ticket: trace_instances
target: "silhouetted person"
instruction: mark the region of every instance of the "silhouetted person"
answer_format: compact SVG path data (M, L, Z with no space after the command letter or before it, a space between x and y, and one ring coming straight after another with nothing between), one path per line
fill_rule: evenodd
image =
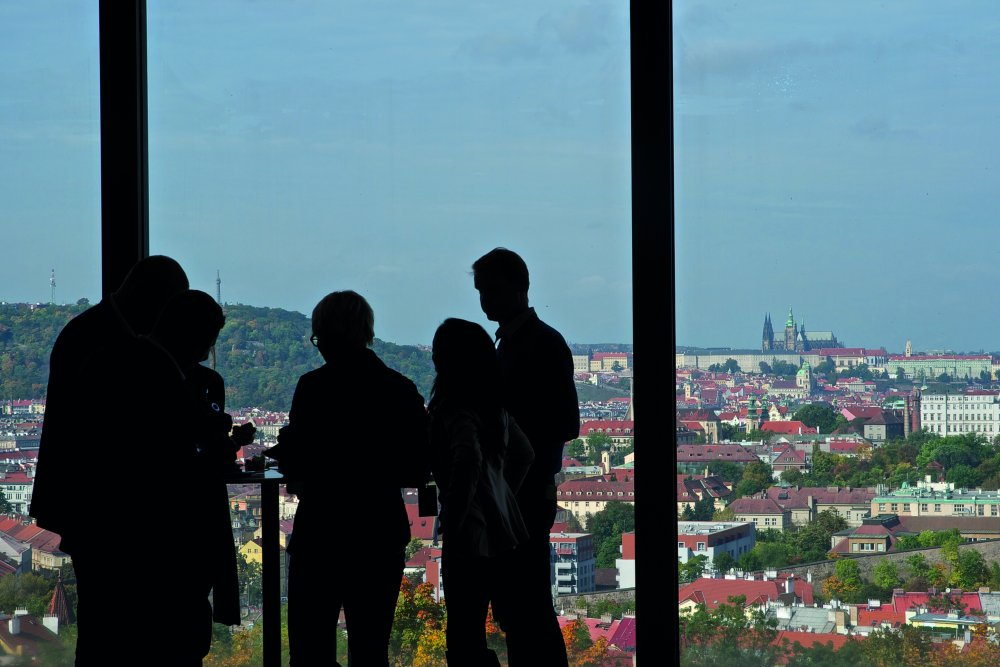
M236 550L233 542L226 479L237 470L236 455L239 447L251 443L256 429L249 423L233 427L233 420L225 411L225 383L220 373L203 365L225 322L223 310L208 293L190 289L172 298L165 307L150 338L168 351L180 367L199 422L194 438L198 465L191 471L190 502L197 511L198 520L192 527L200 536L193 540L202 547L204 567L199 572L202 587L197 604L203 603L211 590L213 620L226 625L237 625L241 622Z
M448 616L446 635L448 664L454 667L500 667L496 654L486 646L485 625L489 605L496 592L496 573L506 568L517 544L528 537L514 497L534 457L529 441L502 405L500 371L492 338L480 325L463 320L447 319L438 328L433 339L433 361L437 373L429 406L433 477L440 491L440 530L444 536L442 564ZM500 472L501 486L490 472Z
M529 541L515 550L510 567L500 573L503 582L493 602L494 615L505 633L511 667L527 665L567 666L566 652L553 604L549 535L557 510L555 476L560 471L564 444L579 435L579 408L573 374L572 355L562 335L540 320L528 303L529 276L527 266L520 256L506 248L496 248L478 259L472 267L482 309L489 320L497 322L497 354L501 369L504 405L528 437L535 454L534 461L517 495L518 504L530 535Z
M108 649L107 619L120 615L124 601L118 600L114 616L107 616L107 599L99 584L102 571L114 570L119 561L131 560L135 555L110 548L105 535L97 535L94 518L108 519L106 508L93 503L94 473L101 474L101 485L109 481L100 464L105 458L120 455L106 448L103 436L93 432L95 425L92 419L86 419L86 411L100 408L104 401L122 408L137 409L127 388L117 387L108 396L96 393L94 379L82 370L94 355L115 354L134 343L136 334L148 334L163 306L170 297L188 288L188 279L176 260L163 256L151 256L138 261L116 291L66 324L58 336L51 353L45 415L29 512L40 526L61 535L60 549L73 557L78 593L78 620L77 665L98 664L106 658ZM78 554L78 545L102 539L105 543L100 561L91 562ZM117 507L122 501L116 497L109 507ZM131 434L138 441L141 434Z
M422 486L429 478L426 413L423 399L412 382L387 366L372 352L374 314L366 300L353 291L339 291L325 296L312 312L312 340L327 363L300 377L294 393L287 426L280 431L278 444L268 451L294 486L299 499L294 531L288 547L288 630L291 664L297 666L337 665L335 630L339 609L344 606L352 667L388 666L388 644L405 561L404 550L411 536L401 488Z

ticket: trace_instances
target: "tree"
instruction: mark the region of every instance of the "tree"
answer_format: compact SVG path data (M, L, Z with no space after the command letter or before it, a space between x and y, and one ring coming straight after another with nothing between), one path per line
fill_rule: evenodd
M758 365L761 373L766 375L772 373L772 367L764 361L760 361Z
M571 441L566 445L565 452L566 457L575 459L582 462L586 456L586 447L584 441L578 438Z
M419 550L423 548L423 542L418 538L412 538L405 548L404 552L405 558L408 562Z
M689 583L701 577L705 570L708 559L707 555L696 555L689 558L687 562L678 564L678 578L681 583Z
M588 435L586 439L587 458L592 465L601 465L601 454L606 451L610 451L614 447L614 442L612 438L604 433L595 432Z
M570 667L601 667L607 658L608 640L602 637L595 641L590 637L590 633L585 621L579 617L563 627L562 632L567 651L568 660Z
M397 601L390 640L390 653L397 657L397 664L413 665L418 653L426 657L432 646L434 637L424 638L425 633L432 633L444 627L446 612L444 602L437 602L434 598L432 585L428 583L417 583L404 576L400 585L400 593Z
M635 530L635 511L633 505L623 502L608 502L604 509L592 516L587 522L587 530L593 534L595 554L598 558L597 567L613 568L618 554L617 548L621 545L622 533L629 532ZM604 548L606 542L613 543L613 548Z
M855 602L863 585L858 564L854 559L841 559L836 562L835 573L824 582L824 591L831 599L836 598L844 602Z
M887 559L882 559L876 565L873 572L873 581L881 590L890 591L899 583L899 577L897 567L894 561Z
M721 665L738 665L742 667L770 667L779 662L778 658L784 651L773 642L777 636L777 619L767 619L763 611L756 609L747 614L744 609L746 596L733 596L710 612L702 603L691 614L682 614L679 619L679 629L682 667L717 667Z
M990 571L981 553L973 549L961 549L952 574L952 583L962 589L969 590L984 584L990 577Z
M0 490L0 514L9 514L14 512L14 508L9 501L8 501L4 492Z
M719 551L713 560L714 569L718 572L726 572L735 567L736 561L730 553L725 551Z
M708 492L704 491L694 505L694 519L698 521L711 521L715 510L714 499Z

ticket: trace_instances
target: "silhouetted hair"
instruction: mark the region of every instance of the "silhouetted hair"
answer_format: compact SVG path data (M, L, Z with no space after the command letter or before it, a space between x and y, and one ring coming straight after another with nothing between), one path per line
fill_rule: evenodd
M312 332L322 342L326 339L361 347L369 347L374 339L374 316L372 308L362 296L351 290L333 292L324 297L312 311Z
M529 275L527 266L523 259L516 253L503 247L497 247L484 255L474 262L472 266L473 273L475 277L489 276L502 278L510 284L523 292L527 292L529 287Z
M481 325L454 317L444 321L435 332L432 344L432 354L436 375L432 388L429 408L433 409L441 401L446 399L456 405L475 411L486 428L498 428L501 408L501 374L493 339Z
M169 299L159 315L151 335L158 340L173 353L185 358L178 361L186 361L189 356L202 353L214 343L225 322L225 317L221 306L207 293L197 290L185 290Z
M139 260L131 269L114 295L123 315L136 332L142 334L150 332L162 308L171 297L189 288L189 281L183 269L177 261L164 255L154 255Z

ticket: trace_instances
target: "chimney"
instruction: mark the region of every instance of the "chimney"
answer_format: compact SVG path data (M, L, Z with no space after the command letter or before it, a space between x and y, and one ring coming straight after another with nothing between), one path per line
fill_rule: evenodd
M807 571L806 579L808 583L812 583L812 574L811 570L812 569L808 570Z
M790 594L794 593L794 575L789 575L785 580L785 593Z
M43 626L49 630L54 634L58 634L59 625L59 621L58 616L54 615L47 615L43 617Z
M21 630L20 625L20 617L15 615L15 616L9 619L8 624L9 633L12 635L19 635Z

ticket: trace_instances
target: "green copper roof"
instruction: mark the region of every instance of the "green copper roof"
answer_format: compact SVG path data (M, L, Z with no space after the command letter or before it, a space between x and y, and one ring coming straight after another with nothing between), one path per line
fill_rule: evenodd
M790 307L787 321L786 322L786 327L790 327L794 326L794 319L792 311L792 308Z

